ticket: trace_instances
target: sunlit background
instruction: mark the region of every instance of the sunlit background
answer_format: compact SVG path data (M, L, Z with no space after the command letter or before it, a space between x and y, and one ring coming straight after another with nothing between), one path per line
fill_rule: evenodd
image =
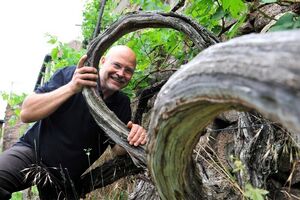
M51 45L47 43L47 33L58 37L59 41L66 42L77 39L81 40L80 36L81 34L82 11L84 7L84 0L29 0L25 1L21 0L14 1L0 1L0 24L1 28L0 35L0 47L1 51L0 58L0 91L19 93L28 93L32 92L45 55L51 51ZM3 119L6 105L0 96L0 119Z

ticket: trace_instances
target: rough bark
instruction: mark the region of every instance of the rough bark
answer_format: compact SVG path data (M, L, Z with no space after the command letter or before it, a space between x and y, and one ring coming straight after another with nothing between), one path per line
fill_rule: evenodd
M206 49L172 76L159 93L154 106L149 131L148 157L150 173L162 199L210 199L201 179L196 172L195 166L191 155L205 127L220 113L231 109L246 110L253 109L258 111L265 117L280 124L292 132L295 139L299 142L300 125L300 70L299 66L300 60L298 53L300 49L300 30L255 35L253 34L234 39L224 43L220 43Z

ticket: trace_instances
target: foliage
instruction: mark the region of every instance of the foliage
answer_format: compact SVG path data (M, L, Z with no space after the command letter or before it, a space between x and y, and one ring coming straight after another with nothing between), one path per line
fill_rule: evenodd
M80 50L77 50L69 46L69 44L63 43L59 41L57 37L48 34L47 36L49 39L48 38L48 43L53 45L54 46L52 50L51 49L51 54L52 62L46 64L48 69L49 69L45 75L45 80L48 80L53 73L58 69L67 66L76 65L77 63L80 59L80 57L86 53L86 50L81 48Z
M246 184L246 188L245 197L247 197L252 200L262 200L266 199L263 197L268 194L268 191L262 189L256 188L255 188L250 184Z
M23 198L22 192L16 192L12 194L12 196L11 200L22 200Z
M245 187L245 191L243 192L243 196L246 197L251 200L262 200L266 199L263 197L268 194L268 191L263 189L258 188L254 188L250 183L247 183ZM245 166L243 162L239 159L233 156L230 157L233 162L234 166L233 173L245 173Z
M91 40L97 23L97 19L99 14L99 10L100 2L102 1L97 0L93 0L91 1L87 1L83 13L82 34L84 38L87 42ZM121 13L110 12L115 8L116 8L119 2L120 1L106 1L104 12L102 17L100 33L108 27L112 22L116 20L120 17Z
M8 121L9 125L11 126L15 125L18 120L19 120L20 116L21 108L21 104L25 98L26 96L26 94L24 93L20 94L12 93L0 92L0 96L1 95L3 100L7 102L9 106L10 106L13 113L13 114L9 120Z
M269 30L270 32L277 31L287 30L291 29L295 29L300 28L300 16L294 13L288 12L290 13L286 13L278 19L278 20Z
M213 0L190 0L187 7L184 11L184 14L191 17L204 27L218 35L224 31L225 27L225 22L228 21L234 25L226 33L230 38L235 36L238 32L238 28L242 25L246 18L247 13L248 9L248 5L241 0L223 0L219 1Z
M169 3L168 5L165 1L157 0L150 0L152 1L146 0L130 0L130 3L133 5L138 5L140 8L140 10L151 11L155 11L153 10L166 12L169 11L171 9Z
M247 7L242 0L234 0L236 1L228 0L222 0L221 3L222 1L222 6L224 10L224 11L228 11L232 16L233 17L237 19L238 19L241 14L246 12L247 8Z

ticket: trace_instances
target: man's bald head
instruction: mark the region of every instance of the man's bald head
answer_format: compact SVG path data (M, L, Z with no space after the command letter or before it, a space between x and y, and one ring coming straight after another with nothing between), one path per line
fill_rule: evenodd
M111 47L108 51L105 57L108 59L111 57L119 56L123 56L127 58L128 62L131 62L134 67L136 66L136 57L135 53L132 49L127 46L123 45L118 45Z

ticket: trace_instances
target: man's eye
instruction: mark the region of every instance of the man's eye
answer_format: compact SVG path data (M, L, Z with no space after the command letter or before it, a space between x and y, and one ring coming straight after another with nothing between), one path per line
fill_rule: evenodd
M117 64L113 64L114 68L119 69L121 68L121 66Z
M127 68L126 67L125 72L129 74L133 74L133 70L129 68Z

